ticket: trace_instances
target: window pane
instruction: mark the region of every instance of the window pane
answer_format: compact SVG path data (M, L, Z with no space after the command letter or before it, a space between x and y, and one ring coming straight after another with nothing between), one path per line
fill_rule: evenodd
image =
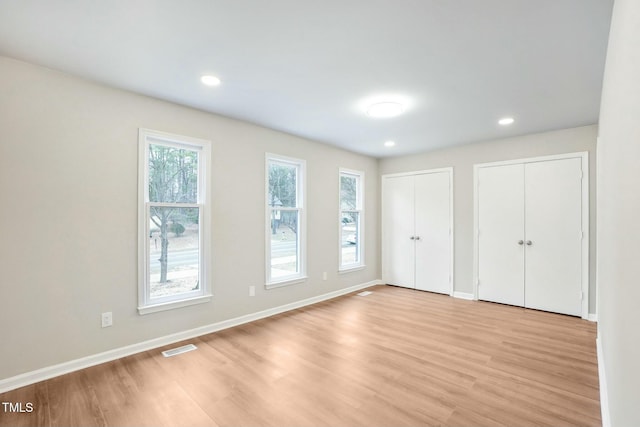
M354 210L358 208L357 203L357 192L358 180L356 176L340 175L340 191L341 209L350 210Z
M150 274L150 298L157 298L189 292L200 289L199 274L200 251L199 208L183 208L151 207L150 230L149 270Z
M269 206L276 207L297 207L297 166L270 161L269 164L269 189L268 200Z
M341 248L342 264L344 265L358 263L360 260L359 248L360 250L359 237L359 213L355 212L343 212L342 216L341 235Z
M299 273L298 250L299 211L292 211L272 210L271 215L271 237L270 241L271 265L271 278L275 279Z
M149 144L149 202L197 203L198 179L198 151L191 150L154 144Z

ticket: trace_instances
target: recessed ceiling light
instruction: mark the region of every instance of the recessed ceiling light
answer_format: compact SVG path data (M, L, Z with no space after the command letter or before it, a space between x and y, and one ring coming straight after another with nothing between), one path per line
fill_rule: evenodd
M504 117L506 118L501 118L498 122L498 124L505 126L514 123L514 119L511 117Z
M387 147L391 147L395 146L395 142L391 140L384 142L384 146Z
M379 102L372 104L368 107L366 111L369 116L376 118L384 118L393 117L402 114L404 111L404 106L397 102Z
M221 83L220 79L212 75L203 75L201 78L201 82L206 85L209 86L217 86Z

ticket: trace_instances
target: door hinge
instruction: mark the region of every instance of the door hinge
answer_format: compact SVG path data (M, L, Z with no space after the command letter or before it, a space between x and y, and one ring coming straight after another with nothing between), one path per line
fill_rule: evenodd
M583 301L584 299L584 292L582 291L580 291L580 300Z

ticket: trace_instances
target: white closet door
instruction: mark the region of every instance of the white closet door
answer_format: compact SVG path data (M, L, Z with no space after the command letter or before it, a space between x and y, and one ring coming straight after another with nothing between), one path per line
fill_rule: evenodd
M525 307L580 316L582 308L581 292L582 288L582 232L581 215L582 208L581 159L572 158L559 160L531 163L526 164L525 169L526 260L525 283Z
M525 245L520 243L524 238L524 164L511 165L479 168L478 173L478 223L479 227L478 244L478 299L520 306L524 306L524 257Z
M383 179L383 204L382 208L383 224L384 259L383 268L383 279L388 284L414 288L415 261L415 247L413 238L415 229L414 210L414 176L402 176L400 177L392 177Z
M450 280L451 245L450 230L450 174L446 172L415 175L415 233L416 237L415 246L415 279L416 289L434 292L449 294L451 289Z

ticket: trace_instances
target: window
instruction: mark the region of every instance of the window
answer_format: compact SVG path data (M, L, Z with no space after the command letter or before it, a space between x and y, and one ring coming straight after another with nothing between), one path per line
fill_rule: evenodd
M364 176L363 172L340 169L339 177L340 211L340 236L339 240L340 244L339 253L340 264L339 269L344 270L363 267L363 231L364 215L362 207L363 205L363 194L362 190L363 186Z
M275 155L267 154L266 159L266 259L266 287L270 288L295 283L305 278L305 237L304 184L305 161Z
M207 141L143 129L139 130L139 199L139 313L144 314L209 301L208 276L206 260L210 259L209 198L207 194L210 159L210 143Z

